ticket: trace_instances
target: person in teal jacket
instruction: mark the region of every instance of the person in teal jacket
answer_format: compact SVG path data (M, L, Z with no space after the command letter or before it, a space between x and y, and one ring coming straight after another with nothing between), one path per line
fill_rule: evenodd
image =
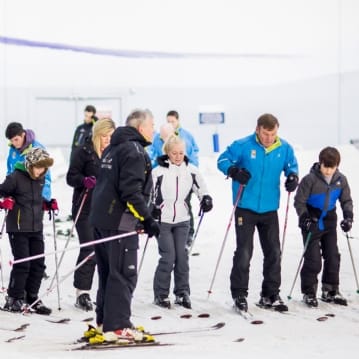
M292 146L277 135L279 123L276 117L270 114L263 114L258 118L255 133L235 141L219 156L217 164L219 170L232 179L233 202L236 206L235 210L236 248L233 259L233 265L230 277L232 298L236 309L247 311L249 307L247 303L250 261L253 253L253 237L255 229L257 229L264 257L262 290L258 305L267 308L283 311L289 310L279 295L281 279L280 249L278 211L280 200L280 179L282 171L286 177L285 187L288 192L294 192L298 184L298 165ZM238 200L238 194L242 195Z
M33 131L29 129L24 129L21 123L15 122L10 122L5 131L5 135L9 142L9 151L7 159L7 175L11 174L15 170L15 166L17 162L24 163L26 154L33 148L41 148L45 149L45 147L35 139L35 135ZM50 171L47 171L45 177L45 181L42 192L42 195L45 201L51 201L51 176Z

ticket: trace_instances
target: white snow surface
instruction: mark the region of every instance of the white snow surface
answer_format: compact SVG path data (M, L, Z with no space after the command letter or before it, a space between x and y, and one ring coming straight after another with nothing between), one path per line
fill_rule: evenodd
M287 300L303 250L302 241L293 204L293 194L289 198L289 210L282 264L282 278L281 295L289 304L289 313L282 314L258 308L255 304L258 300L261 286L263 258L256 233L255 248L251 265L249 289L249 309L256 319L264 320L262 325L254 325L240 317L234 310L229 288L229 277L235 245L234 224L231 225L211 295L208 291L232 211L230 181L216 169L216 154L211 157L202 157L200 168L205 177L214 202L214 209L204 216L193 250L200 255L190 257L190 275L192 311L174 305L170 310L157 307L153 303L152 281L158 259L157 246L155 239L149 240L133 301L132 320L135 325L143 325L146 330L153 332L207 327L225 321L225 326L218 330L188 334L158 336L158 341L175 344L171 346L143 348L119 349L108 351L71 351L72 343L83 334L88 326L81 320L91 317L95 318L95 312L84 312L74 307L75 297L72 274L60 286L60 311L58 305L56 288L43 298L44 303L54 309L51 318L72 318L68 324L56 324L46 321L47 317L36 315L27 316L0 311L0 350L2 358L106 358L121 357L142 358L146 355L151 358L220 358L322 358L355 357L359 347L359 298L346 236L339 229L338 238L341 255L340 287L342 293L348 300L348 308L320 302L318 309L308 309L302 302L299 277L296 283L291 300ZM72 189L66 185L65 176L67 165L58 150L50 149L56 160L53 172L53 197L57 199L60 207L58 218L63 221L56 224L56 229L65 231L73 226L71 222L65 220L70 213ZM356 218L356 205L359 201L359 152L353 147L349 145L338 147L343 158L339 169L348 177L351 186ZM300 175L304 176L318 157L319 151L307 151L297 150L296 154L300 165ZM2 257L4 282L7 287L10 269L8 262L12 258L6 232L0 239ZM67 251L60 269L60 279L74 268L78 250ZM350 242L355 264L359 268L359 226L354 222ZM54 250L54 244L52 222L45 218L46 253ZM288 196L283 189L279 212L281 235L283 241L284 221ZM47 274L54 275L54 256L46 256ZM68 237L57 234L57 246L62 249ZM31 323L23 332L9 331L25 323ZM146 239L143 235L140 242L139 261L142 256ZM97 273L90 297L96 299ZM40 292L45 293L50 280L44 280ZM335 314L323 322L316 320L326 314ZM71 239L69 246L75 247L78 243L76 235ZM198 213L198 201L193 197L194 214ZM23 335L22 339L7 343L8 339ZM181 314L192 313L191 319L182 319ZM200 313L210 313L210 318L198 318ZM4 304L5 294L0 294L0 304ZM338 218L342 220L342 212L338 205ZM152 316L161 316L160 320L152 320ZM4 218L1 211L0 222Z

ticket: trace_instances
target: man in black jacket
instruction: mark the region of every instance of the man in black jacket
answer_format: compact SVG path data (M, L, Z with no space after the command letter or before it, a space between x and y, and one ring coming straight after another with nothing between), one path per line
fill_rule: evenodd
M151 143L154 130L153 119L147 111L135 110L127 117L126 126L117 128L111 138L110 144L105 150L102 156L99 175L93 194L90 219L95 228L95 236L99 239L133 231L137 229L140 222L143 226L144 230L150 237L159 235L159 226L152 216L148 205L152 188L151 163L148 155L144 148ZM138 234L99 244L95 247L99 278L99 285L96 303L97 324L103 330L105 341L115 341L120 336L133 332L133 326L130 320L131 314L131 302L137 279L137 262Z

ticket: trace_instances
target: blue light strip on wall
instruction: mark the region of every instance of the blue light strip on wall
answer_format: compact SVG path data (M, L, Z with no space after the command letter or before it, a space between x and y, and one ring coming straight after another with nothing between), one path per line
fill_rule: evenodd
M67 51L71 51L96 55L130 58L204 58L208 57L215 58L237 58L239 57L250 58L254 57L259 58L286 58L291 57L294 55L282 54L272 54L250 53L241 54L219 53L185 53L187 52L176 53L156 51L123 50L101 48L95 47L79 46L60 43L46 42L30 40L25 39L0 36L0 42L7 45L22 46L36 48L45 48L53 50Z

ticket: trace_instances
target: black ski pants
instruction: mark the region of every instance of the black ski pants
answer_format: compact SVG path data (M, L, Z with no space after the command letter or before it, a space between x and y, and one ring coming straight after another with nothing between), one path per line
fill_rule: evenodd
M340 254L337 244L337 232L335 227L331 229L322 231L314 231L309 238L308 246L304 254L304 259L301 271L301 289L303 294L316 294L318 283L318 275L322 268L322 257L323 261L322 284L328 284L334 287L339 287ZM303 243L305 244L308 238L308 232L302 231L303 239Z
M138 235L126 237L95 245L97 266L99 281L96 302L96 316L97 324L103 324L103 332L126 328L131 328L132 324L130 320L131 314L131 304L133 293L135 289L137 281L137 263ZM95 235L96 239L112 236L123 233L115 230L106 230L95 228Z
M273 211L264 213L257 213L246 209L236 208L235 213L236 245L237 244L233 259L233 265L230 277L232 298L236 298L240 295L248 296L249 275L250 263L253 252L253 239L255 228L257 228L261 247L264 255L263 266L263 278L261 295L268 297L278 294L281 282L280 246L279 233L279 224L277 211Z
M26 293L28 297L37 298L41 283L45 270L45 257L41 258L16 264L15 263L12 269L8 289L8 296L18 299L25 299L24 294ZM44 240L42 231L40 232L14 232L8 233L9 237L12 254L15 260L21 259L26 257L44 253Z
M74 272L74 287L80 290L91 290L96 264L95 255L89 259L80 267ZM76 224L76 228L80 244L86 243L94 240L94 230L88 219L88 213L82 212L79 217ZM76 264L80 263L86 257L94 250L94 246L81 247ZM75 218L74 213L73 214L73 218Z

